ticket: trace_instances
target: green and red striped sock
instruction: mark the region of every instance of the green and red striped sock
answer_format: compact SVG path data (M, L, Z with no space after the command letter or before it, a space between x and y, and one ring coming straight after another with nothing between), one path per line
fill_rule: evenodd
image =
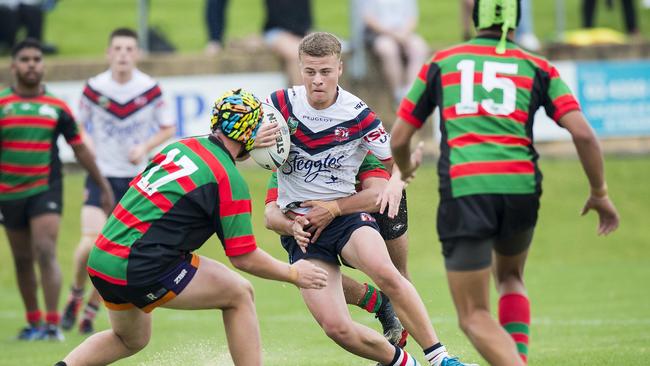
M365 292L361 300L358 305L360 307L371 313L376 313L380 309L383 302L383 298L379 290L376 289L372 284L364 283L365 288Z
M518 293L512 293L501 296L499 303L499 322L512 337L516 343L518 351L523 361L527 362L529 344L530 308L530 303L528 299L525 295Z

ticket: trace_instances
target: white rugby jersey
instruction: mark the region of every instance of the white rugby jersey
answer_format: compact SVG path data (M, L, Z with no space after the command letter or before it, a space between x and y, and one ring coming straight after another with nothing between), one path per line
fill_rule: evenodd
M158 131L161 126L169 126L174 124L172 117L168 112L163 101L160 87L154 79L138 70L134 70L131 80L124 84L114 81L109 70L87 80L80 103L80 122L82 122L94 145L97 164L102 175L109 177L134 177L146 167L147 161L146 156L139 164L135 165L129 162L128 155L131 148L146 141Z
M278 197L277 202L282 209L289 209L298 213L305 213L309 209L295 207L300 203L309 200L333 200L355 194L355 177L366 154L370 151L381 160L391 159L390 137L383 127L381 122L362 100L339 87L337 100L334 104L324 110L316 110L308 104L305 86L294 86L293 88L278 90L270 95L266 102L273 104L283 115L287 121L297 123L296 131L291 137L291 146L287 162L278 169Z

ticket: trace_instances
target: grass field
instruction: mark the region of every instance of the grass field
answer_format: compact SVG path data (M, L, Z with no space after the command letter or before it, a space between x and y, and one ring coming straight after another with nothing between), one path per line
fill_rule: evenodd
M135 27L137 23L137 2L130 0L64 0L46 18L46 39L60 46L61 56L101 56L104 52L107 36L112 29L119 26ZM204 18L204 0L151 0L150 23L164 32L181 53L201 52L208 38ZM445 46L461 40L460 16L460 0L419 0L420 12L419 31L433 47ZM226 40L235 40L259 33L262 28L265 14L262 0L230 0L228 10ZM315 29L329 31L348 38L350 19L348 12L350 0L313 0ZM555 1L532 1L535 30L540 39L547 40L554 38L555 24ZM599 1L596 25L623 31L620 1L614 1L614 10L608 11L603 1ZM580 28L580 0L565 0L566 22L567 30ZM634 0L639 3L637 7L640 29L646 38L650 38L650 10L640 6L640 0Z
M577 215L586 195L587 185L577 160L543 160L541 164L545 175L545 186L539 223L527 270L529 293L532 300L532 335L530 365L647 365L650 358L650 251L648 243L647 209L649 205L650 158L610 158L607 162L609 187L622 216L622 224L618 232L604 239L595 235L596 215L581 218ZM270 281L252 279L261 326L266 365L373 365L369 361L358 359L347 354L327 339L314 322L292 286ZM434 167L430 165L425 168L409 188L410 246L409 264L415 285L420 292L441 337L451 350L467 360L481 361L458 328L446 283L434 227L437 198ZM116 364L146 366L189 365L230 365L220 315L215 311L185 312L160 309L155 311L153 337L149 347L134 357ZM81 341L82 337L74 332L68 334L65 343L21 343L12 339L24 322L23 309L15 283L11 258L4 234L0 234L0 294L0 365L51 365ZM65 213L59 243L59 259L63 266L65 292L70 285L72 251L78 239L80 198L82 190L82 175L69 174L65 182ZM244 172L254 196L256 234L260 245L278 258L286 258L276 235L264 229L262 223L263 198L266 176L261 169L245 168ZM217 241L212 240L199 252L223 261L224 256ZM354 307L352 312L355 319L378 329L378 324L366 313ZM106 311L101 311L98 322L99 329L107 326ZM420 353L413 342L407 347L420 357Z

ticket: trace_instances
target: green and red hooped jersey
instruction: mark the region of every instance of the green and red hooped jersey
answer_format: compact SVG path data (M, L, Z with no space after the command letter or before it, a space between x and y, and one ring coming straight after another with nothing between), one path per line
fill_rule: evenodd
M387 180L390 179L390 174L386 169L382 162L375 156L369 152L362 162L356 177L357 181L357 192L361 189L360 184L366 179L373 177L383 178ZM278 188L277 171L274 171L271 175L267 184L267 192L265 202L265 204L276 201L278 196Z
M15 93L11 88L0 91L0 201L19 199L29 197L47 190L50 182L61 179L61 163L58 156L57 137L62 134L70 145L76 145L82 142L76 123L69 108L65 102L46 91L41 95L33 97L23 97Z
M557 122L564 114L581 108L554 66L546 60L523 51L510 41L504 54L496 54L497 39L479 37L437 53L422 68L416 80L398 110L398 117L419 129L437 107L440 111L441 153L438 166L440 182L440 191L442 199L477 194L524 194L541 192L541 173L537 165L538 155L533 146L532 126L535 113L539 107L544 107L548 116Z
M234 161L218 139L211 136L184 139L169 145L156 155L141 174L134 178L128 190L120 201L107 221L92 250L88 262L88 272L113 284L137 286L148 284L154 281L169 268L177 264L186 254L200 248L215 232L229 257L249 253L257 248L251 221L251 198L247 184L236 168Z

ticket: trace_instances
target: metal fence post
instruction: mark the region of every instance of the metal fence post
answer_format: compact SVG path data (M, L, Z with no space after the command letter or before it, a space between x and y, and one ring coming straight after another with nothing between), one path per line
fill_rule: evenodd
M148 53L149 49L149 33L148 24L149 4L149 0L138 0L138 17L137 21L138 27L138 34L139 42L141 49Z
M555 15L555 41L561 42L563 40L566 27L565 10L565 5L564 0L556 0Z
M349 69L351 77L356 80L362 79L366 74L366 61L364 37L364 27L362 13L363 0L349 0L350 8L350 45L351 50L350 65Z

